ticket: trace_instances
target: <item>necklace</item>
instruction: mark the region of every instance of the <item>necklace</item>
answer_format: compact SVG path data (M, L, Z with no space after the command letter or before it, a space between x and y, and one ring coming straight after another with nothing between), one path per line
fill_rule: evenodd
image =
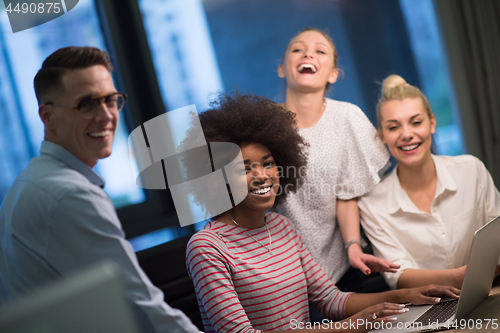
M245 231L245 233L258 243L263 247L268 250L269 254L272 255L273 255L272 248L272 238L265 219L264 217L264 224L268 233L269 239L269 248L268 248L265 246L258 240L251 235L247 230L242 227L234 220L230 214L229 215L234 224Z

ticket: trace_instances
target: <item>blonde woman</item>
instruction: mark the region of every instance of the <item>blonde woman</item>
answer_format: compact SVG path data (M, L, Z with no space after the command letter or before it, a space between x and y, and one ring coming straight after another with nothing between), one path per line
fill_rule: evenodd
M392 75L384 80L380 99L377 106L378 134L396 160L398 166L368 194L359 200L363 227L373 245L375 254L402 266L396 274L383 274L391 288L402 288L420 286L432 283L445 284L461 288L466 264L474 232L500 213L500 195L483 163L472 155L452 156L440 156L431 154L432 136L436 128L436 121L428 101L419 89L406 83L400 76Z

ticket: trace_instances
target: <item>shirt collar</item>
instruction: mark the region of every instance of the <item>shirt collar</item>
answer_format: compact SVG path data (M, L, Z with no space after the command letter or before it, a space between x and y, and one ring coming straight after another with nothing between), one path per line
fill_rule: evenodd
M409 206L405 200L403 200L403 197L407 196L406 192L401 187L397 173L398 166L397 165L388 177L387 181L389 182L388 191L389 189L388 198L388 213L393 214L397 212L397 211L401 209L405 211L411 210Z
M100 187L104 188L105 184L104 180L88 166L79 159L64 148L57 144L44 140L41 145L40 154L43 155L49 155L54 158L64 163L72 169L80 173L88 179L91 183Z
M431 155L433 158L435 164L438 181L436 192L436 197L443 193L446 190L452 191L456 191L457 187L456 183L445 164L443 157L435 156L436 155Z
M389 182L388 205L388 214L395 214L400 209L406 212L413 212L417 213L420 212L413 203L412 203L407 194L401 186L397 174L397 164L393 172L388 177L387 181ZM442 157L431 155L435 165L437 177L436 193L435 198L442 194L446 190L453 191L457 191L457 186L453 178L444 164Z

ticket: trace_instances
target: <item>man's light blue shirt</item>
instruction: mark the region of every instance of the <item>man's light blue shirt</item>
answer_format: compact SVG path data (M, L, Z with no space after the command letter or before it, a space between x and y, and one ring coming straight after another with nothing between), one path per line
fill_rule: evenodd
M126 239L112 202L103 190L104 180L85 164L61 146L43 140L39 157L35 157L19 175L10 189L0 209L0 305L4 305L41 286L105 259L110 259L116 262L122 270L127 295L142 319L141 332L152 325L157 332L200 332L181 311L173 309L164 302L162 292L152 284L139 265L134 251Z

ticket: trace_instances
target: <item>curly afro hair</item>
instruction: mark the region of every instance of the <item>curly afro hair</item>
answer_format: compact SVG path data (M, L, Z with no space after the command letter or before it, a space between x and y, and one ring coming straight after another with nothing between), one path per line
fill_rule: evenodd
M285 200L288 192L295 192L302 185L306 173L307 155L305 148L307 144L297 131L295 116L293 112L287 111L275 103L264 97L245 95L237 93L232 96L224 94L220 95L218 100L211 103L211 108L198 115L206 142L229 142L239 145L252 142L261 144L267 147L273 156L279 170L280 184L281 189L276 198L274 205L278 205ZM199 176L199 170L193 170L193 164L197 168L200 164L190 163L191 167L186 169L188 174ZM188 131L188 138L181 143L181 147L196 134L194 130L192 132ZM195 191L195 202L203 204L208 198L196 197Z

